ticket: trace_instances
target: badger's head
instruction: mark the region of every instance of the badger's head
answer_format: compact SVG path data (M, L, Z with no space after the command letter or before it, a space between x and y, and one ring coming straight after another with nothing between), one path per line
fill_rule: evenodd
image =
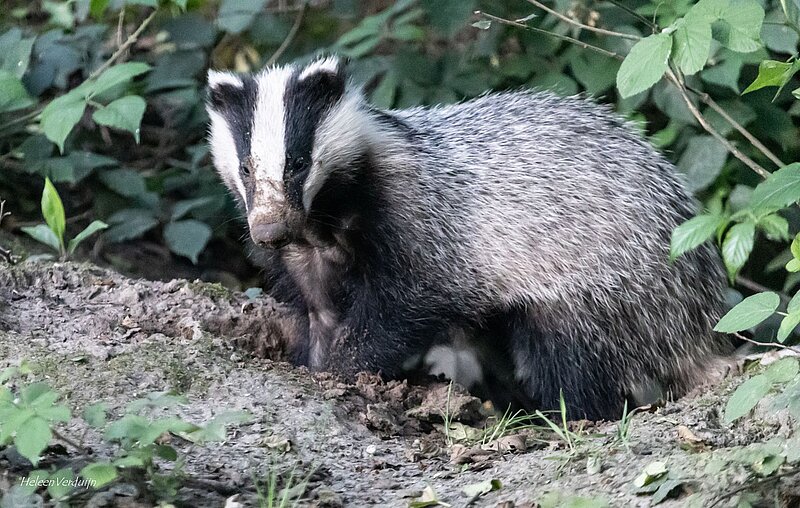
M207 107L210 118L210 144L215 165L222 179L246 213L251 237L256 244L277 249L291 242L308 241L311 234L310 219L316 211L326 217L330 226L341 227L329 221L345 219L317 209L325 207L327 187L341 188L353 166L362 160L369 144L370 129L361 92L349 86L343 63L336 58L317 59L304 67L292 66L268 68L256 74L247 75L210 71L208 76L209 96Z

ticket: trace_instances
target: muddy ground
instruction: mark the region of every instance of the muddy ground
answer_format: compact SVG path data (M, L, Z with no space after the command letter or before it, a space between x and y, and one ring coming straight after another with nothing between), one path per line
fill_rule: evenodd
M78 417L85 406L101 401L108 404L111 420L122 415L128 403L149 393L169 391L187 397L187 404L162 410L199 425L231 409L248 411L252 419L229 426L224 442L193 444L172 434L160 438L178 449L186 462L174 503L180 506L267 506L265 486L292 487L300 506L406 506L433 490L440 501L452 506L653 506L751 506L799 506L800 476L796 475L800 441L793 433L799 424L786 413L771 410L768 396L751 415L729 426L720 417L732 390L750 374L731 373L720 385L654 410L635 412L626 429L618 422L572 422L569 435L560 436L538 420L535 427L496 433L501 439L471 434L484 426L481 402L440 381L414 386L402 381L385 383L365 374L354 386L262 357L279 355L280 337L292 333L293 320L268 297L250 298L217 285L179 280L160 282L130 279L92 265L28 262L15 266L0 263L0 367L25 364L31 372L17 382L46 381L63 395L62 399L72 410L73 418L56 429L77 447L57 438L45 452L40 467L81 467L89 461L113 457L119 450ZM69 502L73 506L153 506L159 503L151 477L135 469L100 491L75 489ZM5 496L2 507L22 503L15 486L33 467L10 447L0 451L0 490ZM663 473L649 487L637 488L636 480L648 466ZM51 503L42 490L27 501L32 506ZM453 423L447 433L442 432L442 415L470 426ZM164 473L172 467L169 462L158 462Z

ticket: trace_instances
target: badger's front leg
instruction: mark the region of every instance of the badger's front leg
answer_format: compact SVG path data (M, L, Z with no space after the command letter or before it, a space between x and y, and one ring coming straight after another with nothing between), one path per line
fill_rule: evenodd
M388 378L396 378L403 375L405 365L409 359L424 352L430 347L437 332L434 323L416 321L412 316L402 316L395 312L383 312L372 303L352 306L340 322L324 336L315 336L312 325L312 369L334 372L352 379L358 372L377 372Z

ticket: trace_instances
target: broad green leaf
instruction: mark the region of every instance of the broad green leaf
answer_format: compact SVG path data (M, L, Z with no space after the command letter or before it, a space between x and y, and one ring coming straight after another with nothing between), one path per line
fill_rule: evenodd
M634 481L634 487L641 488L664 476L669 472L664 462L654 462L647 465L637 478Z
M119 458L113 461L112 465L118 468L145 467L145 464L142 458L135 456L130 455Z
M739 271L744 265L749 257L754 245L755 231L755 224L748 222L737 224L730 228L725 237L722 247L722 254L730 280L733 281Z
M5 445L19 428L23 427L30 419L35 417L35 411L29 408L19 408L12 406L11 410L5 414L2 426L0 426L0 445Z
M785 269L790 272L793 273L800 272L800 260L793 258L786 264Z
M66 422L70 420L71 414L68 408L63 405L52 405L36 409L36 414L41 417L50 422Z
M760 63L758 77L741 93L745 94L769 86L783 87L800 68L797 63L790 63L771 60L765 60Z
M775 292L761 292L746 298L734 307L727 313L720 320L714 328L715 331L726 333L733 333L748 329L760 323L770 317L777 309L780 303L780 297Z
M759 219L758 226L766 235L770 240L777 241L788 241L790 238L788 221L783 217L777 214L769 214Z
M767 179L762 182L754 189L751 200L750 208L758 215L775 211L788 206L800 200L800 163L792 163L771 174Z
M672 35L672 58L684 74L691 75L701 70L704 66L708 59L712 37L711 23L699 16L687 16L683 19L678 21L676 30Z
M101 428L105 426L106 420L107 404L101 402L87 406L83 412L83 419L91 426L97 428Z
M721 17L721 20L713 25L714 37L725 46L734 51L745 53L753 52L761 47L760 38L760 33L765 14L760 4L755 0L731 0Z
M19 453L30 461L35 466L38 464L39 456L43 450L47 447L52 437L52 433L48 422L42 418L37 416L33 416L17 429L14 441L14 445Z
M146 106L145 100L138 96L127 96L116 100L94 112L93 118L97 123L122 130L126 130L132 133L137 143L139 142L140 125Z
M673 261L685 253L697 247L710 239L721 225L727 220L724 216L704 214L693 218L677 227L672 233L670 249L670 257Z
M730 423L743 416L749 413L770 390L773 385L765 375L756 375L743 383L738 387L727 402L724 414L724 422Z
M703 20L710 23L722 17L730 4L730 0L701 0L692 7L685 17L690 18L695 18Z
M769 365L764 372L764 376L768 378L773 383L786 383L794 379L800 371L800 365L797 359L792 357L785 357L787 358L782 358Z
M75 477L75 473L68 467L57 470L47 477L51 481L46 490L53 500L58 500L70 493L75 487L70 485L70 483Z
M148 64L140 62L129 62L111 66L98 76L94 82L88 85L90 90L88 96L90 98L103 93L119 85L128 81L137 76L149 71L151 67Z
M794 295L794 296L790 301L787 306L787 313L791 313L800 312L800 291Z
M231 33L237 34L243 31L249 27L257 15L265 6L267 0L222 0L217 17L217 23L221 30Z
M34 104L33 100L30 96L19 78L9 71L0 70L0 113L4 113L14 111L28 107Z
M92 17L98 20L102 20L102 17L110 2L110 0L90 0L90 13Z
M216 198L212 196L207 196L180 201L174 204L171 219L174 221L181 219L189 213L197 209L201 209L213 203Z
M41 208L44 219L48 226L53 232L59 241L60 248L63 250L64 240L64 236L66 225L66 219L63 204L57 191L50 180L46 177L44 188L41 199Z
M489 479L476 483L470 484L462 488L462 492L468 497L474 499L488 493L502 488L502 483L496 479Z
M800 26L800 0L780 0L781 7L788 22L796 26Z
M40 224L32 227L27 226L21 228L21 230L39 242L49 246L57 252L60 252L61 246L59 240L50 228L44 224Z
M41 123L42 129L47 138L57 145L61 153L63 153L64 143L67 137L74 127L82 118L86 105L86 98L80 90L76 89L68 93L51 101L42 112L41 117Z
M708 135L699 135L691 138L678 162L678 167L686 176L687 183L692 191L697 191L705 188L714 182L724 166L728 156L728 152L724 145L712 136Z
M134 169L119 169L103 171L99 175L102 182L111 189L122 196L133 197L144 194L147 190L145 181L143 176ZM109 217L109 222L117 222L111 220Z
M109 463L97 462L88 465L81 470L80 474L94 489L98 489L107 484L115 480L118 476L116 468Z
M421 6L428 11L428 17L431 27L448 37L452 37L461 29L466 26L477 6L476 0L421 0Z
M199 254L205 247L211 237L212 230L207 224L194 220L189 220L170 222L164 229L164 238L169 248L176 254L188 257L193 263L197 263Z
M96 219L77 235L69 241L68 248L68 253L72 254L79 244L94 233L110 227L105 223Z
M617 84L620 94L624 98L630 97L646 90L659 81L666 71L672 46L672 40L669 34L660 33L646 37L635 44L621 65L617 75Z

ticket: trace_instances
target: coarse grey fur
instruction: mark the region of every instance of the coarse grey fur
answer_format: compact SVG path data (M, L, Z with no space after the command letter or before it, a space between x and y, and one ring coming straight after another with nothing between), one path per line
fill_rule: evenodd
M321 71L345 82L343 96L334 98L314 127L310 166L302 181L302 207L286 204L296 182L286 163L283 182L266 187L254 176L251 202L242 196L252 232L261 223L288 225L290 243L271 253L276 290L309 315L309 334L300 344L302 363L351 375L363 369L401 376L403 361L458 330L466 330L484 354L488 392L497 401L544 409L557 408L561 391L572 417L619 418L626 399L638 404L658 396L680 396L718 371L731 345L711 328L722 313L724 278L717 255L706 245L671 263L668 259L671 230L695 214L697 206L671 164L606 107L582 98L563 98L544 92L519 91L489 94L460 104L380 112L366 103L360 89L348 81L341 66L323 62L295 70L302 78ZM255 76L255 82L272 80L270 68ZM253 126L270 117L255 108ZM266 154L253 154L256 175ZM287 132L291 130L292 112L284 112ZM258 203L262 187L270 199Z

